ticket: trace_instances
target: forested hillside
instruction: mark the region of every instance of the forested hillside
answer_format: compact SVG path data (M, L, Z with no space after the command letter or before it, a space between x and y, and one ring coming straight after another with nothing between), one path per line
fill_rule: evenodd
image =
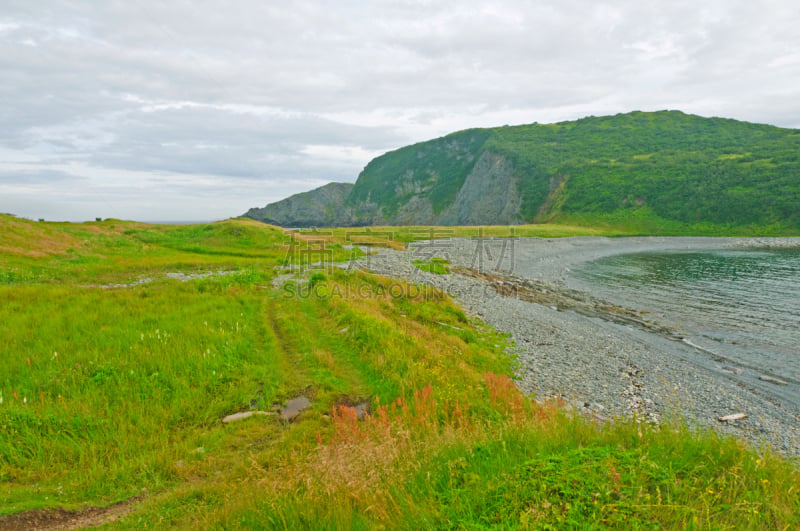
M691 224L704 222L723 225L778 224L799 228L800 218L800 131L717 118L702 118L675 111L652 113L637 112L609 117L594 117L551 125L533 125L495 129L485 148L507 156L513 161L520 180L523 217L531 222L573 217L612 219L633 215L650 216Z

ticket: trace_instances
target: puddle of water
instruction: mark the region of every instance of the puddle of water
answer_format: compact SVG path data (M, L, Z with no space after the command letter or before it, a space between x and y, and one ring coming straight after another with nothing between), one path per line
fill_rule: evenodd
M279 416L280 420L290 421L297 417L302 411L310 407L311 403L309 399L303 396L302 396L292 399L287 402L286 406L281 409Z
M197 273L189 273L189 274L181 272L167 272L166 275L168 278L182 281L186 281L190 280L203 278L217 276L224 276L234 274L240 271L209 271L211 272Z

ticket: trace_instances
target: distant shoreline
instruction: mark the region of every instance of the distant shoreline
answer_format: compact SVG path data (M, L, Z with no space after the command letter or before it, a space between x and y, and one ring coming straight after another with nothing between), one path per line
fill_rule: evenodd
M437 286L449 292L469 313L511 336L518 361L517 382L520 388L539 397L563 397L576 409L601 419L624 417L658 423L679 418L692 425L707 427L745 439L756 445L766 444L783 454L800 457L800 428L797 422L797 404L787 404L795 391L766 382L754 374L732 372L724 361L669 334L599 318L592 311L585 314L559 304L558 294L590 300L590 293L572 291L567 280L569 270L586 261L617 254L685 249L762 248L800 248L800 238L580 237L552 239L524 238L514 241L514 266L510 268L500 259L510 248L502 239L489 239L480 243L484 248L483 271L501 280L482 280L457 274L437 275L420 271L409 264L430 242L420 242L404 253L384 249L364 263L375 272ZM476 269L476 240L455 239L436 243L435 253L446 257L454 267ZM531 286L548 296L530 303L511 288L514 282L526 283L528 278ZM745 413L748 418L731 422L718 420L734 413ZM498 294L498 283L508 296Z

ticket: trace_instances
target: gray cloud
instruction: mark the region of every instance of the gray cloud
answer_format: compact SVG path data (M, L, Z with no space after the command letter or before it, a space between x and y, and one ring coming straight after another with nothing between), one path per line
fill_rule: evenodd
M79 185L83 179L75 176L63 171L55 170L23 170L14 171L0 171L0 186L5 185L16 185L20 186L41 185L46 185L54 183L61 183L68 182L74 185Z
M374 154L467 127L566 120L588 115L667 108L800 128L800 33L800 6L789 0L770 0L760 3L730 0L658 2L650 0L493 1L300 2L286 8L257 1L137 2L28 2L7 0L0 18L0 154L0 209L34 217L48 216L39 209L81 219L95 218L98 205L137 218L210 217L203 214L225 210L230 216L330 180L352 180ZM80 217L83 203L95 210ZM17 161L24 159L28 173L21 172Z

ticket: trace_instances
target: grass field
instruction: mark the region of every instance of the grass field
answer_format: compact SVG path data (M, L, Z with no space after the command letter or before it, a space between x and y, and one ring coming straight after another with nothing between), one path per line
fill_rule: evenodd
M317 267L352 258L351 242L402 245L427 233L446 238L450 229L424 228L381 229L304 232L291 236L276 228L242 219L200 225L158 226L115 220L79 224L34 222L0 214L0 530L6 517L59 508L77 512L126 502L124 518L105 524L111 529L192 528L370 529L375 528L636 528L795 529L800 527L800 476L796 463L709 433L692 433L678 424L656 428L624 420L602 425L575 417L557 403L538 403L520 394L511 381L514 361L505 354L506 338L467 317L444 293L364 273ZM567 236L586 230L548 226L519 228L518 235ZM275 414L289 399L307 397L311 406L289 421ZM227 414L263 411L239 422L222 423ZM479 235L474 228L456 228L454 235ZM311 265L286 276L284 266Z

